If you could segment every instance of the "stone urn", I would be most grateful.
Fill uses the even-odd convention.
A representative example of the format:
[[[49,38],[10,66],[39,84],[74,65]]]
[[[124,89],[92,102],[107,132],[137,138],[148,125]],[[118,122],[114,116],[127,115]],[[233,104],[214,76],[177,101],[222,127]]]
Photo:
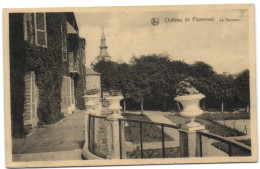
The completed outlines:
[[[190,119],[190,122],[186,123],[185,126],[187,128],[197,128],[202,127],[201,124],[195,122],[195,117],[196,117],[202,114],[203,112],[200,108],[199,103],[201,99],[205,98],[206,97],[202,94],[200,93],[198,94],[194,94],[179,96],[175,97],[174,100],[179,102],[182,104],[183,108],[183,109],[180,113],[180,115],[186,117]]]
[[[105,98],[109,101],[110,105],[108,108],[109,108],[109,111],[110,109],[113,113],[114,114],[110,115],[110,117],[115,118],[124,118],[121,115],[121,111],[122,107],[120,105],[120,101],[125,98],[122,96],[109,96]]]
[[[95,114],[95,112],[96,106],[99,100],[99,95],[97,94],[93,94],[95,95],[86,95],[82,96],[85,98],[85,105],[87,109],[90,113],[91,114]]]

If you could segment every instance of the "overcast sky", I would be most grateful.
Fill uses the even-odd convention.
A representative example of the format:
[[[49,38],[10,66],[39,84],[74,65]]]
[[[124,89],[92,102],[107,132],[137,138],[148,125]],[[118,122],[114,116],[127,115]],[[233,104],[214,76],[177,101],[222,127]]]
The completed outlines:
[[[81,37],[86,38],[87,43],[86,48],[87,68],[90,64],[99,53],[100,39],[103,25],[107,41],[108,51],[113,61],[118,61],[121,57],[127,64],[133,55],[137,57],[144,54],[168,54],[172,60],[182,60],[188,63],[194,63],[194,61],[203,61],[210,64],[217,73],[227,72],[231,74],[238,73],[249,67],[248,58],[248,28],[247,11],[241,10],[218,10],[204,11],[199,10],[195,11],[158,11],[152,12],[147,11],[133,12],[129,11],[111,12],[87,12],[75,13],[80,32],[79,33]],[[214,18],[214,22],[183,22],[186,17],[192,19],[192,17],[207,18]],[[218,18],[235,18],[241,20],[238,22],[218,22]],[[158,17],[161,23],[157,26],[153,26],[150,20],[154,17]],[[165,22],[165,17],[182,19],[182,22]]]

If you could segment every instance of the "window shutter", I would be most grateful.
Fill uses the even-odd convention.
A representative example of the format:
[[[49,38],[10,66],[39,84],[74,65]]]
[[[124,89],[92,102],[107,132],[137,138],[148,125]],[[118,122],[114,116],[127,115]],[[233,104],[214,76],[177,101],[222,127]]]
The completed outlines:
[[[74,59],[73,52],[69,52],[68,54],[69,62],[69,66],[72,70],[74,67]]]
[[[62,30],[61,34],[62,32],[62,49],[65,51],[67,51],[67,38],[66,33],[61,25]]]
[[[75,100],[74,95],[74,81],[75,80],[71,79],[71,94],[72,100],[72,104],[75,104],[75,101],[74,98]]]
[[[47,47],[47,39],[46,26],[46,22],[45,13],[36,13],[35,17],[35,21],[36,25],[35,23],[36,35],[36,44],[42,46]]]
[[[64,30],[62,24],[61,26],[61,32],[62,46],[62,54],[63,60],[67,61],[67,39],[66,32]]]
[[[37,124],[38,119],[37,114],[37,102],[38,94],[37,87],[35,81],[35,74],[34,72],[30,72],[25,75],[25,104],[24,121],[24,125],[32,125],[32,127],[35,127]]]
[[[71,78],[67,77],[67,98],[68,106],[71,106],[71,97],[70,99],[71,95],[71,90],[70,92],[71,84],[70,79]]]
[[[61,106],[63,107],[67,107],[67,89],[66,85],[67,87],[66,83],[67,85],[66,81],[66,77],[63,77],[62,84],[62,91],[61,96],[62,102]]]
[[[26,29],[27,33],[27,38],[28,42],[31,42],[31,32],[32,34],[31,29],[31,23],[28,19],[26,22],[27,26],[27,31]]]
[[[24,40],[27,41],[27,42],[32,44],[33,42],[33,33],[32,22],[32,18],[33,18],[31,13],[25,13],[24,16]]]

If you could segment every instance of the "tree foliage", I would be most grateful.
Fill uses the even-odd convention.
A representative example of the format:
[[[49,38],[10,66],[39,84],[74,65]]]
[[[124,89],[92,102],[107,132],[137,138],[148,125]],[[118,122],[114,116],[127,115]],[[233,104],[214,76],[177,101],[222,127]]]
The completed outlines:
[[[101,61],[94,65],[94,70],[102,74],[101,75],[102,91],[116,90],[120,90],[125,98],[128,102],[128,109],[149,109],[158,110],[168,108],[168,109],[177,108],[174,104],[173,98],[177,96],[176,90],[180,82],[190,77],[193,79],[190,83],[201,93],[207,97],[204,100],[206,108],[219,108],[222,101],[226,104],[227,109],[233,108],[241,106],[247,106],[249,103],[249,71],[246,70],[241,73],[235,79],[231,75],[229,76],[218,74],[214,71],[213,67],[206,63],[202,62],[196,62],[193,64],[188,64],[182,61],[177,61],[175,60],[171,61],[167,55],[158,55],[155,54],[151,55],[144,55],[137,58],[134,56],[131,60],[130,64],[119,64],[115,62],[109,62]],[[139,103],[138,107],[135,103]]]

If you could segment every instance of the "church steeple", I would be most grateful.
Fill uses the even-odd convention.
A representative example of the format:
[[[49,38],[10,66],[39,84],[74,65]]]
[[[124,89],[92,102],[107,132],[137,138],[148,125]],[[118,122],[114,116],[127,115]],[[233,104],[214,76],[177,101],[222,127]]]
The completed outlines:
[[[104,29],[102,27],[102,31],[101,40],[105,40],[105,38]]]
[[[103,27],[102,28],[101,41],[100,50],[99,54],[91,64],[92,69],[93,67],[96,63],[97,63],[102,60],[107,61],[111,61],[111,58],[108,53],[107,48],[108,48],[106,44],[106,39]]]
[[[111,59],[111,58],[108,53],[107,49],[108,47],[106,45],[106,40],[104,30],[102,27],[101,43],[100,50],[99,54],[97,58],[100,62],[100,60],[110,61]]]

